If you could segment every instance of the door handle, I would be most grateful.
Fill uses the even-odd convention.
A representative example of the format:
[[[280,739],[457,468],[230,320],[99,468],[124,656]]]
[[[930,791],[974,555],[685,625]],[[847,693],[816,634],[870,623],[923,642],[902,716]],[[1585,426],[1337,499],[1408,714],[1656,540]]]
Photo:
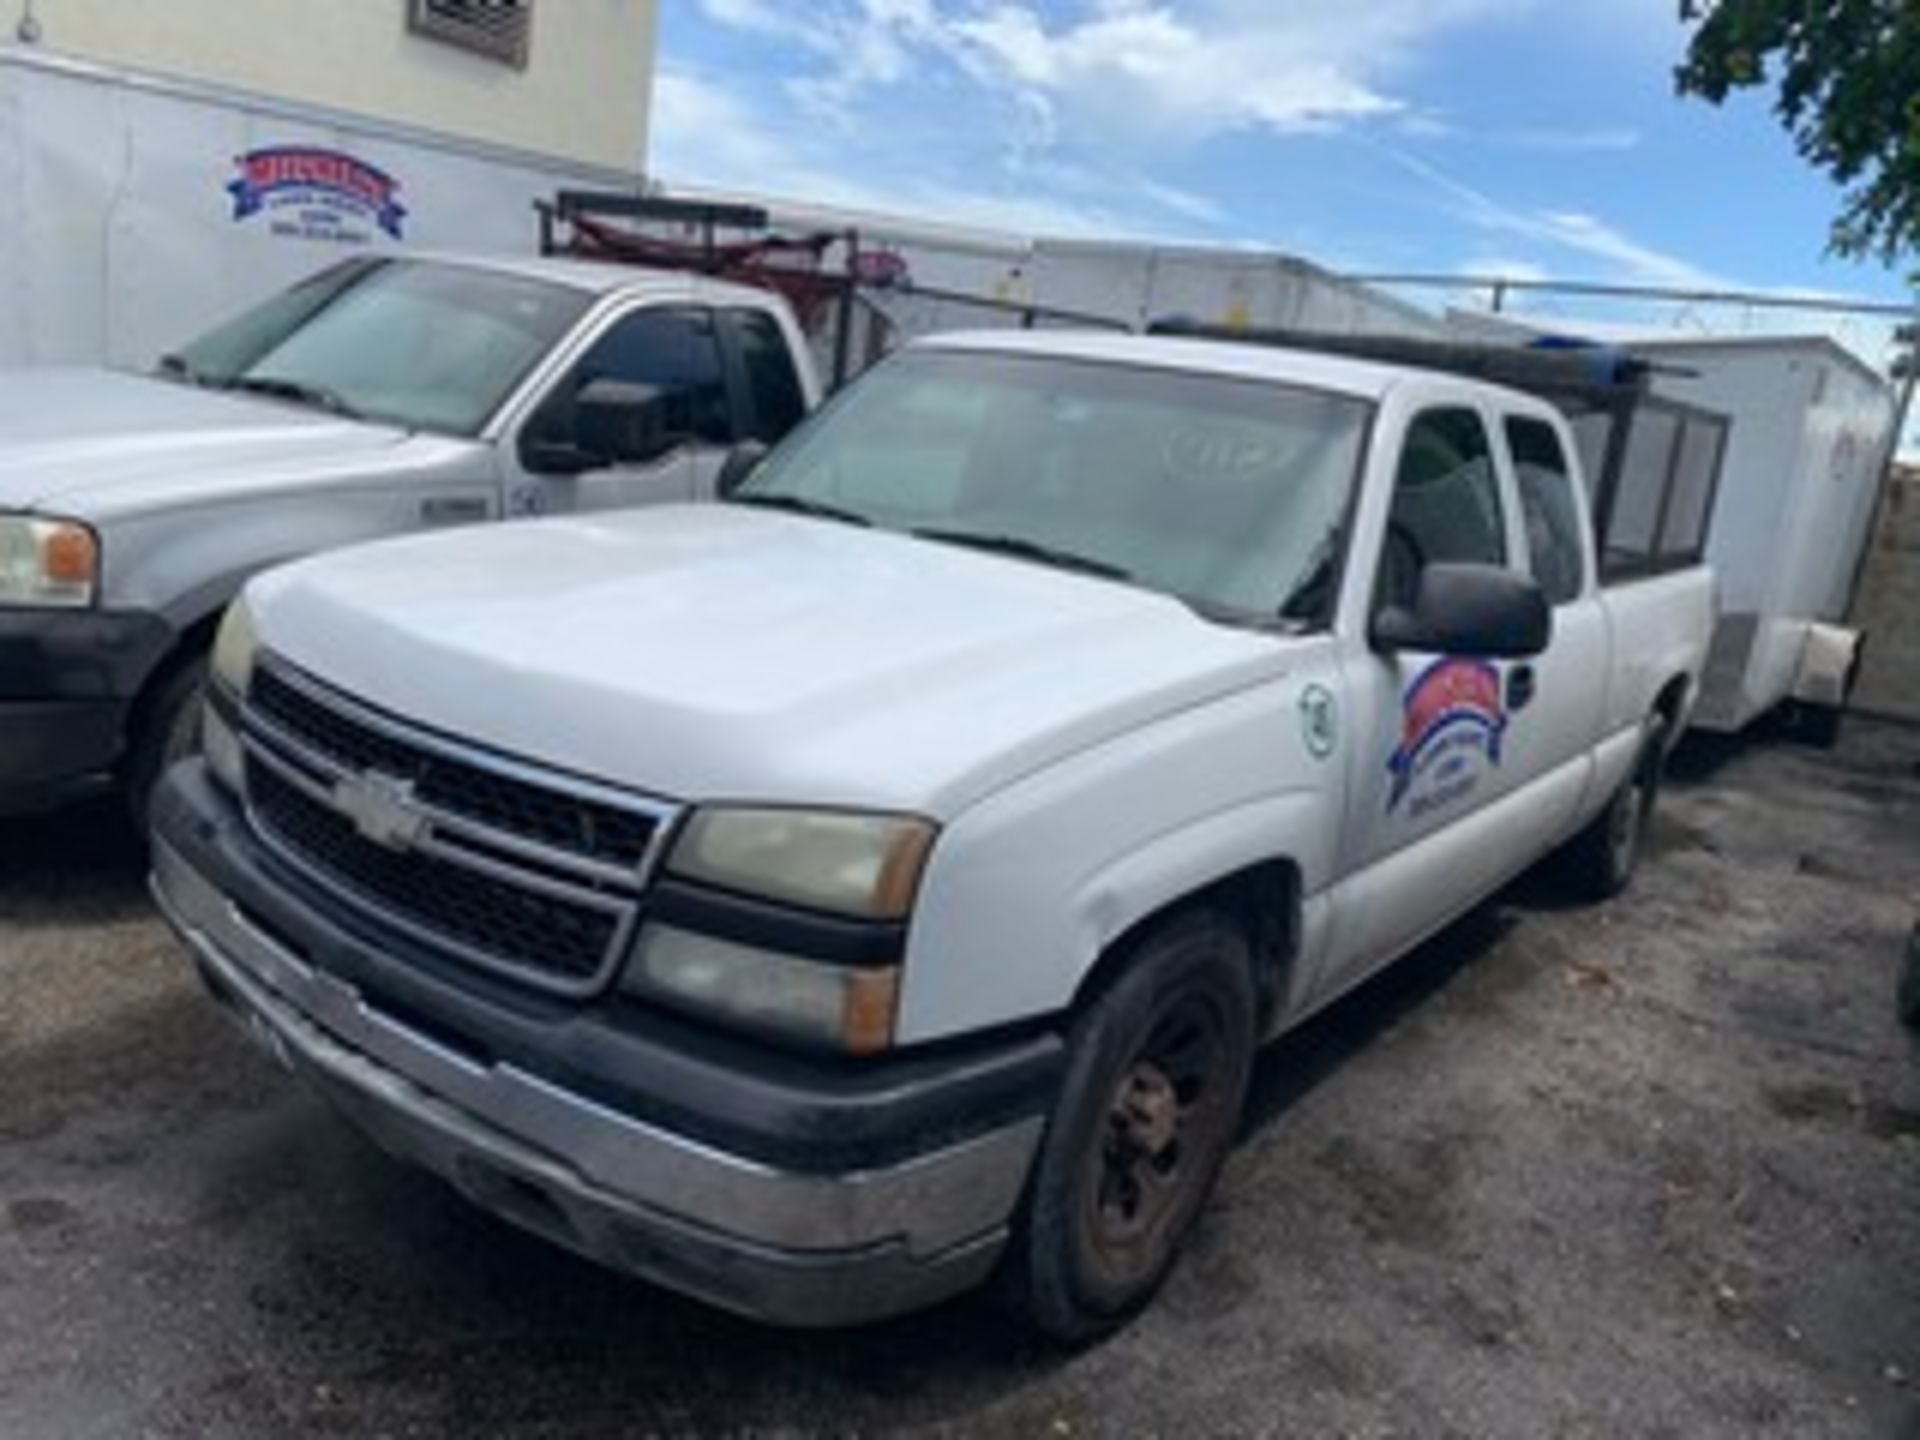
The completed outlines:
[[[419,505],[419,516],[424,523],[437,525],[465,523],[487,519],[490,512],[487,499],[476,496],[441,496],[425,498]]]
[[[1525,708],[1534,697],[1536,690],[1536,676],[1533,666],[1526,664],[1518,664],[1508,671],[1506,682],[1506,701],[1508,709],[1516,712]]]

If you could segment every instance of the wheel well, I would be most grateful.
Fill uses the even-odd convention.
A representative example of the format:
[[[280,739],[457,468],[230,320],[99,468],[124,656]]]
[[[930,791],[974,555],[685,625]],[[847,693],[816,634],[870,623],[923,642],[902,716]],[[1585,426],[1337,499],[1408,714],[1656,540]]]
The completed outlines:
[[[153,709],[166,686],[180,670],[211,649],[225,607],[217,607],[180,632],[173,645],[149,672],[129,711],[126,732],[126,754],[132,755],[134,738],[141,734],[149,722]]]
[[[1071,1008],[1077,1011],[1100,995],[1126,967],[1146,936],[1173,916],[1193,910],[1210,910],[1223,914],[1244,929],[1255,963],[1255,988],[1260,1004],[1259,1024],[1263,1030],[1283,996],[1289,969],[1298,951],[1300,924],[1300,881],[1298,869],[1290,860],[1274,859],[1247,866],[1173,899],[1141,918],[1109,944],[1078,987]]]
[[[1655,700],[1654,709],[1667,723],[1670,729],[1678,723],[1688,695],[1689,683],[1686,676],[1680,675],[1669,680]],[[1669,734],[1669,743],[1679,737]]]

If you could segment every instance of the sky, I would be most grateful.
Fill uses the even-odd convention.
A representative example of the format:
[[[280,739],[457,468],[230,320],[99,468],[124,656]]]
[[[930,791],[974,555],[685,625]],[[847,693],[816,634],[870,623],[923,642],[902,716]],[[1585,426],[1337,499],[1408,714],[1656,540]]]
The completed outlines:
[[[1901,272],[1826,256],[1827,228],[1840,200],[1833,184],[1804,164],[1758,94],[1718,108],[1675,97],[1671,72],[1685,42],[1673,0],[717,0],[665,0],[648,169],[663,181],[930,218],[1029,235],[1122,236],[1288,251],[1346,273],[1425,272],[1838,294],[1899,302],[1910,297]],[[1683,326],[1739,328],[1752,317],[1684,307],[1670,317]],[[1881,361],[1885,326],[1848,328],[1842,338]],[[1544,300],[1545,308],[1638,324],[1653,317]]]

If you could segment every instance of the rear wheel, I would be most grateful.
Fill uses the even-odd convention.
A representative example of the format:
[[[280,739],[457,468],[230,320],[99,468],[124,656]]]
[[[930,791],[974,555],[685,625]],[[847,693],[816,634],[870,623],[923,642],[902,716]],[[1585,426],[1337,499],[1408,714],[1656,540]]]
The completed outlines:
[[[1813,748],[1828,750],[1836,748],[1840,740],[1845,713],[1844,706],[1795,701],[1789,703],[1786,728],[1792,738]]]
[[[1115,1329],[1145,1305],[1163,1281],[1215,1182],[1239,1122],[1253,1057],[1255,998],[1247,940],[1237,927],[1212,914],[1194,913],[1172,922],[1145,941],[1117,981],[1084,1011],[1074,1027],[1066,1080],[1041,1151],[1006,1267],[1015,1300],[1038,1329],[1055,1339],[1082,1343]]]
[[[1634,767],[1598,816],[1568,844],[1562,856],[1562,867],[1568,879],[1580,896],[1597,902],[1615,897],[1627,888],[1636,870],[1651,821],[1665,758],[1667,724],[1663,717],[1651,715],[1643,728],[1642,746]]]
[[[125,763],[124,776],[127,806],[137,832],[144,838],[148,826],[152,793],[169,767],[201,750],[201,708],[207,671],[206,658],[197,656],[181,664],[159,682],[141,712]]]

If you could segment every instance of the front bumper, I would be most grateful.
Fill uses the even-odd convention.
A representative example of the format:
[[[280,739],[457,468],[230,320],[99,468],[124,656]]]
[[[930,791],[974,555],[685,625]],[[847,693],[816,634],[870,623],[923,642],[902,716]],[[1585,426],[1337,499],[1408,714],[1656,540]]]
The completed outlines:
[[[917,1070],[915,1083],[973,1086],[985,1124],[969,1135],[937,1134],[881,1162],[851,1162],[805,1140],[825,1096],[790,1096],[795,1163],[808,1154],[835,1160],[832,1168],[777,1162],[624,1111],[528,1064],[472,1051],[413,1004],[391,1006],[325,961],[365,942],[337,930],[286,886],[276,887],[233,808],[191,763],[168,778],[156,808],[153,890],[211,989],[276,1054],[387,1148],[441,1175],[482,1207],[582,1253],[732,1310],[784,1324],[824,1327],[876,1319],[932,1303],[984,1280],[1001,1251],[1043,1128],[1044,1106],[1058,1075],[1058,1041],[1023,1041],[992,1064],[968,1057],[944,1081]],[[885,1081],[861,1088],[875,1112],[860,1119],[843,1089],[830,1103],[875,1144],[901,1149],[875,1128],[878,1115],[922,1109],[923,1098]],[[671,1097],[683,1108],[727,1111],[726,1080],[715,1075],[711,1094]],[[1008,1064],[1027,1077],[1028,1103],[1009,1112]],[[964,1113],[962,1093],[943,1097],[940,1114]],[[556,1051],[580,1038],[556,1023]]]
[[[41,808],[103,784],[123,752],[128,711],[145,680],[172,643],[173,631],[160,617],[144,612],[25,610],[0,608],[0,815]]]

